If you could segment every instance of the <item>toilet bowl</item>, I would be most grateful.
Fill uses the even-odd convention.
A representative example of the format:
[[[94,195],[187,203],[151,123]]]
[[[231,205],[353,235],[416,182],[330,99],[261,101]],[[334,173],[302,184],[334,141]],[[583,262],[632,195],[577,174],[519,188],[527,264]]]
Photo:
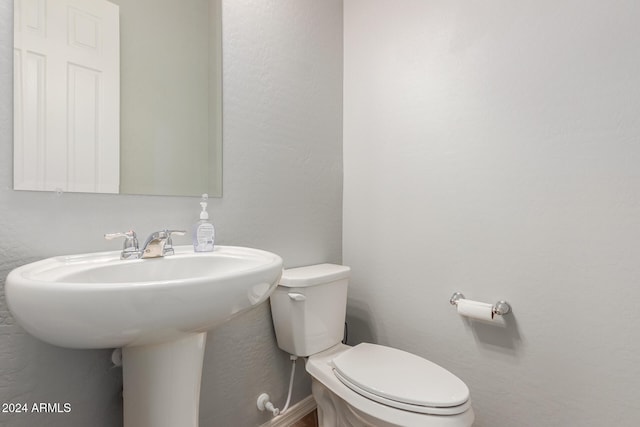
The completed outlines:
[[[416,355],[386,346],[364,343],[351,347],[342,343],[350,268],[329,263],[285,270],[279,285],[271,297],[272,317],[279,347],[290,354],[307,358],[306,369],[312,378],[312,392],[318,407],[320,427],[360,427],[364,426],[387,427],[468,427],[473,424],[474,417],[467,386],[453,374],[438,365]]]

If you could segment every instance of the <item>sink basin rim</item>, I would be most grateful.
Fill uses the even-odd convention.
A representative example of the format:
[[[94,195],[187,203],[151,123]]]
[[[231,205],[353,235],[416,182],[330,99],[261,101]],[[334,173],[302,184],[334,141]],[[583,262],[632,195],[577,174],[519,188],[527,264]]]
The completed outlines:
[[[190,278],[135,280],[131,281],[97,281],[89,283],[81,281],[67,281],[66,278],[74,274],[103,269],[113,266],[118,269],[133,266],[144,266],[153,263],[172,263],[184,260],[206,259],[213,257],[237,258],[249,256],[255,259],[270,260],[270,262],[244,269],[245,272],[259,271],[270,268],[273,264],[282,263],[282,258],[272,253],[257,249],[234,246],[216,246],[213,252],[194,252],[192,246],[175,246],[175,255],[160,258],[127,260],[120,260],[120,251],[96,252],[92,253],[56,256],[26,264],[11,271],[6,280],[14,286],[28,286],[34,288],[42,286],[51,286],[52,281],[60,290],[71,291],[76,290],[85,292],[93,290],[113,290],[125,288],[130,289],[141,287],[169,287],[178,285],[186,286],[204,281],[215,281],[228,279],[234,275],[233,271],[222,272],[207,276],[201,275]]]

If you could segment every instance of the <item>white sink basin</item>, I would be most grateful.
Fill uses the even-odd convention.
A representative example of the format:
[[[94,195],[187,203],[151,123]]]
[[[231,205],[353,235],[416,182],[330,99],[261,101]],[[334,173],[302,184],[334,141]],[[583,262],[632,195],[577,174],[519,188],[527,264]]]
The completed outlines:
[[[275,254],[250,248],[217,246],[213,253],[194,253],[192,246],[176,247],[175,255],[155,259],[121,260],[119,251],[55,257],[32,263],[13,270],[7,277],[5,291],[8,305],[17,322],[33,336],[55,345],[73,348],[112,348],[172,341],[190,333],[206,331],[266,300],[277,285],[282,269],[282,259]]]
[[[202,366],[207,331],[266,300],[276,287],[282,272],[282,259],[275,254],[251,248],[219,246],[211,253],[193,253],[193,247],[175,247],[175,255],[152,259],[120,260],[120,251],[55,257],[32,263],[13,270],[6,279],[5,294],[9,308],[18,323],[34,336],[55,345],[73,348],[122,348],[124,427],[197,427]]]

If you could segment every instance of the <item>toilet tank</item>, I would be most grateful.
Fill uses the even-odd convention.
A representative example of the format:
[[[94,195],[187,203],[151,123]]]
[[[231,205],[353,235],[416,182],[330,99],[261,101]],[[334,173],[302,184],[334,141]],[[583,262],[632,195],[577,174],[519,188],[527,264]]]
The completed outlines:
[[[272,315],[278,346],[290,354],[303,357],[323,351],[339,343],[343,340],[346,309],[348,280],[350,271],[349,267],[332,264],[320,264],[284,270],[280,283],[270,298]]]

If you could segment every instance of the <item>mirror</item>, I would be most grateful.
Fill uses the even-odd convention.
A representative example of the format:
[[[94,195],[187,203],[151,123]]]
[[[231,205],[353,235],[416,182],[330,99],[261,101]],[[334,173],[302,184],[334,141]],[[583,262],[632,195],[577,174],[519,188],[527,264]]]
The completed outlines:
[[[221,90],[221,0],[14,0],[14,190],[26,190],[196,196],[207,193],[211,196],[221,196],[222,167]]]

